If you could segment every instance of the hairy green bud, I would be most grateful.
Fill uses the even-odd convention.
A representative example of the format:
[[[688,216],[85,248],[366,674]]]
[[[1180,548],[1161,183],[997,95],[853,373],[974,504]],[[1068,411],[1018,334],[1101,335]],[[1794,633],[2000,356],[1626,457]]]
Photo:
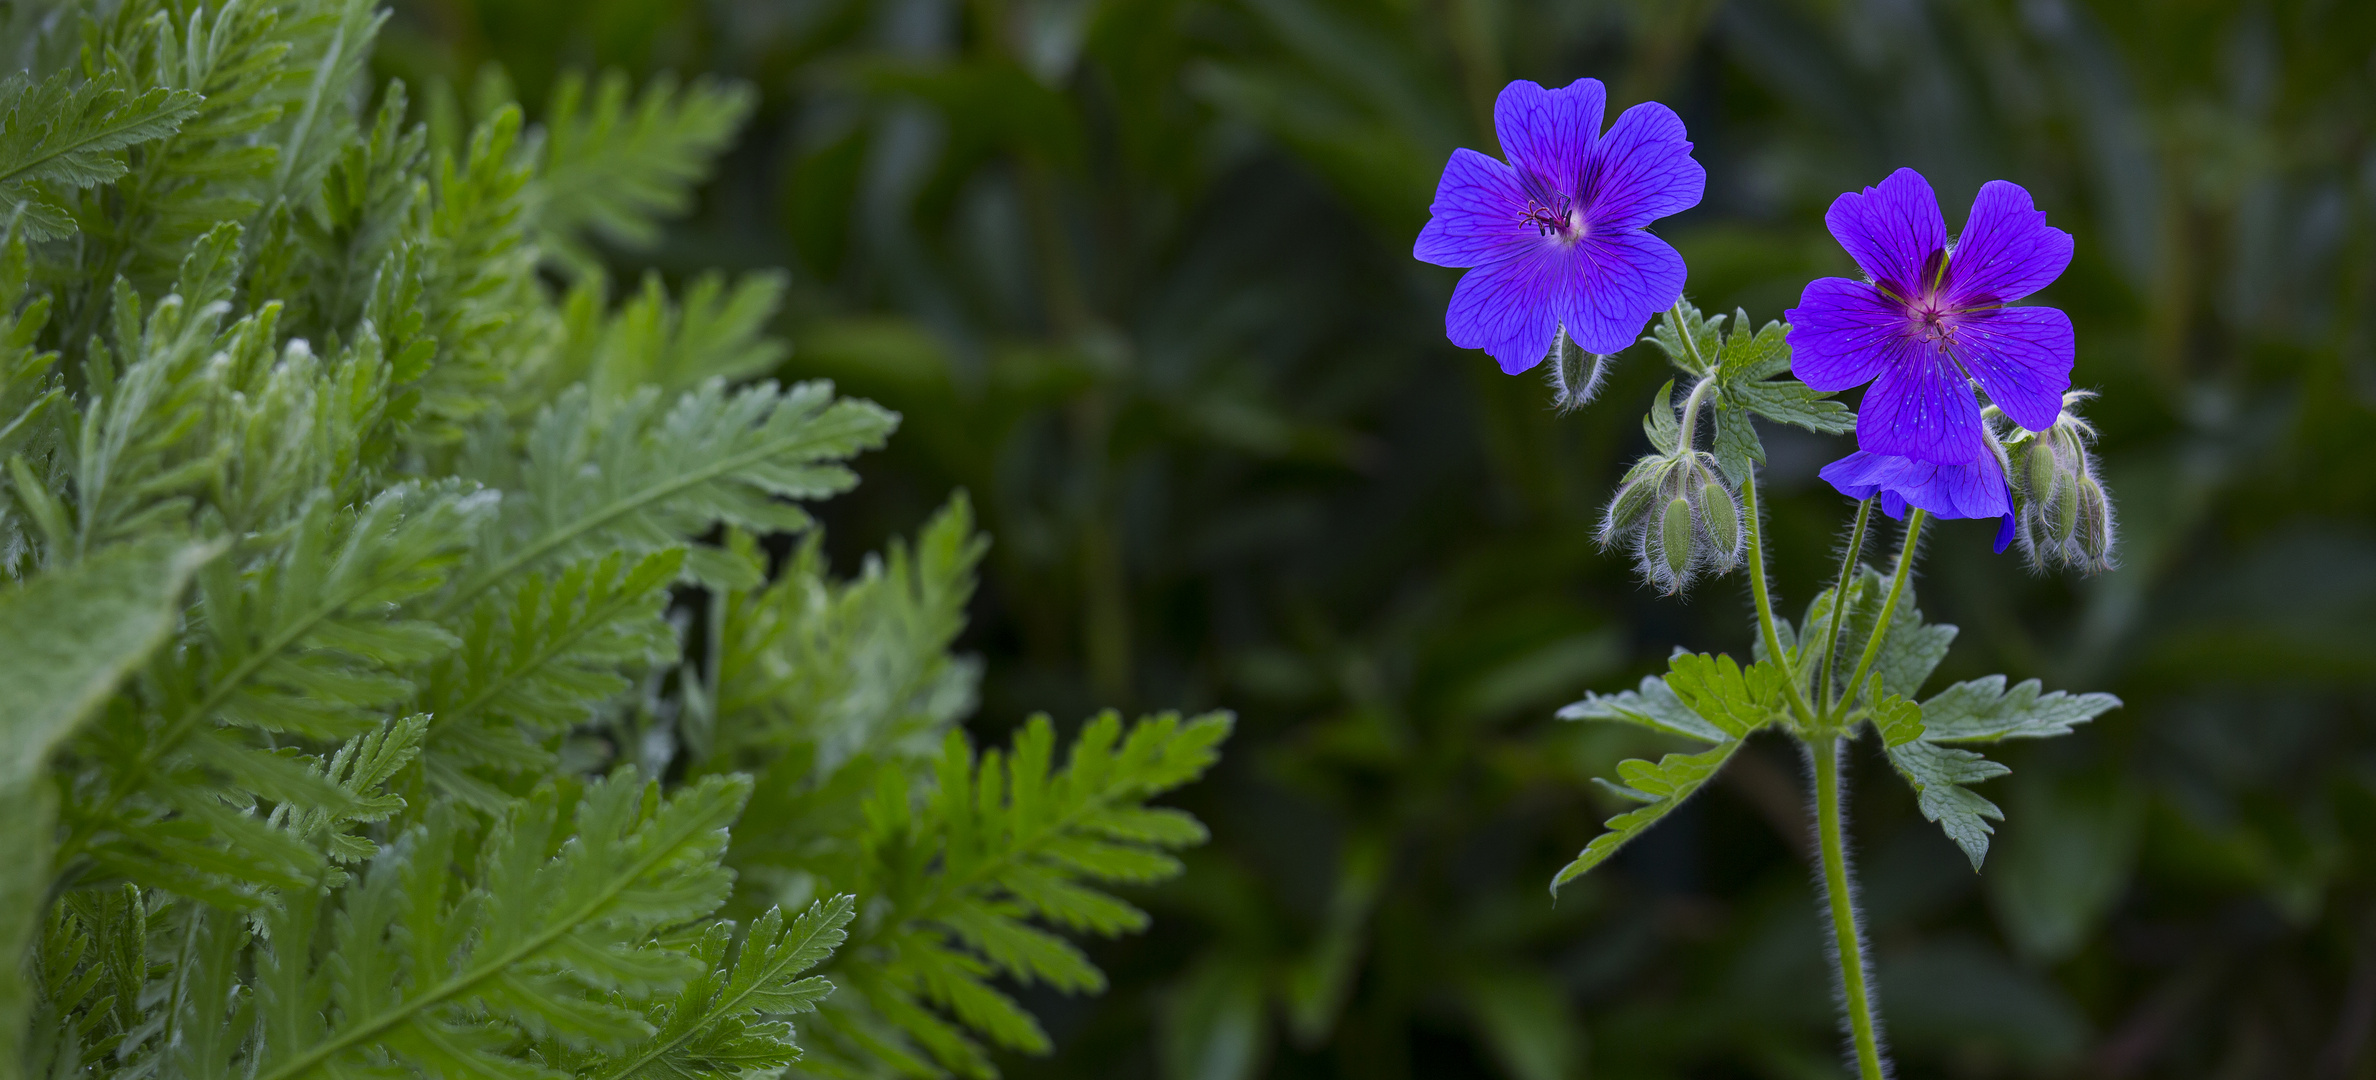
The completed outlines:
[[[1566,413],[1581,408],[1594,399],[1602,386],[1610,357],[1586,351],[1572,341],[1563,327],[1557,334],[1546,366],[1547,380],[1553,392],[1553,406],[1556,412]]]
[[[1670,573],[1679,579],[1687,574],[1692,556],[1693,522],[1692,508],[1687,498],[1679,496],[1668,502],[1662,521],[1660,542],[1665,563]]]
[[[1650,455],[1642,458],[1629,470],[1605,511],[1596,535],[1597,542],[1604,547],[1612,546],[1620,537],[1629,535],[1641,526],[1644,517],[1653,506],[1671,460],[1662,455]]]
[[[1643,577],[1670,595],[1684,591],[1700,569],[1722,574],[1737,566],[1744,548],[1741,510],[1736,496],[1723,484],[1711,455],[1704,452],[1653,454],[1640,459],[1627,474],[1605,512],[1595,538],[1605,547],[1625,539],[1631,542]]]
[[[1707,533],[1713,545],[1713,554],[1727,566],[1736,558],[1742,545],[1739,510],[1733,502],[1732,496],[1721,485],[1711,482],[1702,486],[1700,504]]]
[[[2091,394],[2076,390],[2065,397],[2065,407],[2055,423],[2045,431],[2025,434],[2006,447],[2017,506],[2018,537],[2032,567],[2041,570],[2072,569],[2088,575],[2112,569],[2115,527],[2109,499],[2097,475],[2091,452],[2094,429],[2071,410]]]

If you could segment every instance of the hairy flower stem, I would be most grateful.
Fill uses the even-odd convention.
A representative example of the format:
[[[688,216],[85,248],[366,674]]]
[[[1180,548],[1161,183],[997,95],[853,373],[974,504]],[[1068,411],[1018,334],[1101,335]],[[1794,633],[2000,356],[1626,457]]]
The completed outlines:
[[[1824,885],[1832,921],[1842,993],[1842,1002],[1852,1037],[1860,1080],[1886,1080],[1868,987],[1862,938],[1854,903],[1845,849],[1840,768],[1841,744],[1838,734],[1826,733],[1806,739],[1814,771],[1817,827]]]
[[[1695,448],[1697,415],[1703,401],[1716,384],[1716,378],[1712,373],[1696,384],[1688,396],[1681,412],[1678,444],[1673,450],[1678,454],[1688,454]]]
[[[1843,715],[1856,702],[1858,694],[1863,691],[1865,678],[1876,661],[1893,621],[1894,613],[1908,581],[1918,548],[1919,535],[1927,517],[1927,512],[1915,507],[1908,516],[1903,539],[1891,586],[1858,666],[1848,683],[1848,691],[1840,706]]]
[[[1819,669],[1819,684],[1821,688],[1821,715],[1827,725],[1834,723],[1835,689],[1832,677],[1844,610],[1848,583],[1860,556],[1873,502],[1871,497],[1860,501],[1849,540],[1836,581],[1827,639]]]
[[[1775,623],[1763,563],[1761,526],[1755,471],[1752,466],[1742,485],[1750,582],[1761,638],[1769,658],[1787,673],[1790,669],[1789,655],[1782,649]],[[1793,676],[1783,679],[1792,713],[1804,731],[1814,731],[1815,718],[1801,691],[1801,678]]]

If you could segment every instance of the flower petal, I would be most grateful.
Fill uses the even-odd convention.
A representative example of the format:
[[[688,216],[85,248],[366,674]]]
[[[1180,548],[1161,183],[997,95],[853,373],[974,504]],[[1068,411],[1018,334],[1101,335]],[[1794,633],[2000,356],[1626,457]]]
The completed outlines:
[[[1877,283],[1908,299],[1920,293],[1924,267],[1932,255],[1946,247],[1946,231],[1934,190],[1922,176],[1909,168],[1900,168],[1879,185],[1838,196],[1824,218],[1828,228],[1862,269]]]
[[[1558,313],[1572,340],[1589,352],[1615,353],[1637,342],[1647,321],[1679,300],[1686,278],[1686,267],[1678,252],[1658,238],[1634,229],[1594,235],[1577,244],[1570,257],[1571,291],[1559,298]]]
[[[2026,189],[1999,179],[1982,186],[1949,263],[1945,298],[1957,307],[2010,303],[2032,294],[2059,276],[2072,259],[2074,240],[2068,232],[2047,225],[2045,213],[2036,209]]]
[[[1907,459],[1876,454],[1862,450],[1857,450],[1823,467],[1819,472],[1819,476],[1848,498],[1860,500],[1873,497],[1895,478]]]
[[[1964,378],[1940,351],[1928,343],[1912,342],[1888,364],[1864,395],[1858,409],[1857,430],[1859,447],[1875,453],[1907,457],[1929,462],[1963,464],[1990,453],[1982,434],[1979,408]]]
[[[1961,464],[1942,464],[1858,450],[1824,467],[1818,474],[1848,498],[1861,499],[1881,496],[1885,514],[1901,519],[1907,505],[1922,509],[1936,517],[1953,519],[1999,517],[2011,512],[2010,493],[1995,454],[1986,452],[1976,460]]]
[[[1692,147],[1681,120],[1666,105],[1645,101],[1626,110],[1592,148],[1580,198],[1585,204],[1588,229],[1639,228],[1653,220],[1692,208],[1701,200],[1705,185],[1705,169],[1689,155]]]
[[[1571,288],[1568,252],[1547,244],[1510,259],[1481,265],[1463,275],[1456,287],[1446,314],[1447,337],[1458,347],[1484,349],[1511,375],[1538,366],[1549,354],[1558,324],[1557,307]]]
[[[2060,416],[2063,394],[2070,388],[2075,356],[2075,331],[2069,317],[2057,308],[2017,306],[1955,316],[1954,345],[1956,358],[2004,414],[2026,429],[2043,432]]]
[[[1973,461],[1959,465],[1916,463],[1932,470],[1931,481],[1922,494],[1937,500],[1933,506],[1914,502],[1938,517],[1975,519],[2001,516],[2011,512],[2010,492],[1999,460],[1993,452],[1988,452]],[[1914,501],[1914,493],[1909,493],[1909,501]]]
[[[1600,133],[1606,93],[1600,81],[1586,78],[1554,91],[1527,80],[1512,81],[1500,94],[1495,104],[1495,126],[1504,154],[1538,200],[1577,193],[1593,144]]]
[[[1465,268],[1512,257],[1543,241],[1540,230],[1526,220],[1527,197],[1512,167],[1471,149],[1456,149],[1444,170],[1430,212],[1432,216],[1414,244],[1414,257],[1436,265]]]
[[[1833,277],[1814,280],[1803,290],[1801,304],[1784,312],[1794,375],[1817,391],[1835,392],[1853,388],[1879,376],[1892,359],[1908,350],[1907,317],[1903,306],[1887,298],[1870,284]]]

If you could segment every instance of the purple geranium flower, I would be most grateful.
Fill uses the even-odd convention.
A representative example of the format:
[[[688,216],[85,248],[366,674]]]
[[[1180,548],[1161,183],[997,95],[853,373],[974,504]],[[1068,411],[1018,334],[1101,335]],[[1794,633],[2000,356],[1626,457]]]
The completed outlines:
[[[1994,452],[1985,449],[1978,458],[1963,464],[1946,464],[1858,450],[1824,467],[1819,475],[1847,497],[1861,500],[1879,495],[1881,508],[1892,519],[1902,519],[1909,505],[1941,518],[2003,518],[1994,546],[2001,553],[2013,538],[2015,525],[2009,488],[2001,465]]]
[[[1648,319],[1680,298],[1686,268],[1673,248],[1642,230],[1650,221],[1697,205],[1706,180],[1679,118],[1663,104],[1643,103],[1629,109],[1603,134],[1604,88],[1598,80],[1581,79],[1561,90],[1548,90],[1528,80],[1506,86],[1495,104],[1495,126],[1509,165],[1468,149],[1456,149],[1442,176],[1428,223],[1417,239],[1413,254],[1422,261],[1470,270],[1458,283],[1446,316],[1447,335],[1458,346],[1486,350],[1511,375],[1536,367],[1548,355],[1560,326],[1585,351],[1613,354],[1633,343]]]
[[[2055,280],[2071,260],[2071,235],[2047,225],[2025,189],[2001,180],[1982,186],[1961,236],[1951,247],[1935,194],[1925,179],[1911,169],[1899,169],[1876,187],[1838,196],[1825,217],[1828,228],[1870,278],[1869,282],[1825,277],[1806,286],[1800,306],[1786,312],[1795,375],[1817,391],[1841,391],[1872,381],[1859,407],[1858,444],[1866,452],[1950,464],[1971,462],[1990,454],[1969,382],[1974,380],[2004,414],[2029,430],[2044,430],[2058,418],[2074,361],[2074,330],[2068,317],[2056,308],[2007,306]]]

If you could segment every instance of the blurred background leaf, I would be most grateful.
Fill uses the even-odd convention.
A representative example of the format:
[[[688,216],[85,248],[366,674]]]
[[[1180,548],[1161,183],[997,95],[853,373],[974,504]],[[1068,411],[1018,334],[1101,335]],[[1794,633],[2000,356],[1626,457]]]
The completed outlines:
[[[1491,150],[1490,101],[1508,78],[1606,80],[1617,107],[1655,97],[1683,114],[1711,176],[1704,205],[1659,227],[1687,256],[1696,303],[1776,319],[1810,276],[1850,270],[1819,222],[1831,197],[1911,164],[1938,182],[1953,221],[1984,180],[2015,179],[2080,240],[2077,262],[2042,298],[2072,312],[2124,536],[2123,569],[2087,583],[2035,578],[1987,551],[1984,525],[1940,529],[1922,603],[1965,630],[1941,681],[1999,670],[2129,702],[2074,738],[2009,752],[2000,853],[1979,879],[1861,750],[1857,834],[1886,1014],[1906,1077],[2376,1077],[2376,126],[2376,4],[2316,0],[402,0],[379,62],[453,117],[495,85],[541,88],[570,73],[745,80],[756,118],[687,223],[586,254],[618,279],[781,268],[792,376],[827,375],[909,417],[829,534],[845,563],[966,487],[995,540],[968,647],[987,658],[985,736],[1026,711],[1229,704],[1243,720],[1222,774],[1187,796],[1216,833],[1179,884],[1149,893],[1157,933],[1100,948],[1115,988],[1096,1000],[1026,992],[1059,1044],[1053,1060],[1006,1062],[1016,1075],[1158,1077],[1840,1077],[1803,849],[1799,763],[1783,744],[1753,744],[1714,789],[1553,906],[1542,886],[1613,808],[1581,780],[1656,738],[1555,724],[1552,707],[1655,669],[1672,646],[1745,648],[1735,582],[1662,603],[1589,543],[1597,505],[1639,442],[1633,410],[1664,377],[1651,355],[1626,355],[1600,405],[1556,419],[1544,388],[1444,343],[1440,315],[1455,276],[1408,257],[1438,170],[1455,145]],[[1792,610],[1812,593],[1845,508],[1812,475],[1841,445],[1785,429],[1768,434],[1776,557]]]

